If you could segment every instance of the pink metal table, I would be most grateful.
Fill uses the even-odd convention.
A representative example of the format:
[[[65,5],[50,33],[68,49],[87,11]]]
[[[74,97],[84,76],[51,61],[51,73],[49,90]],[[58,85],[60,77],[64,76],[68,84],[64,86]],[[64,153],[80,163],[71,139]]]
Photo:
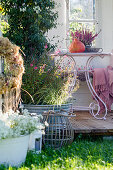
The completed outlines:
[[[89,71],[89,66],[91,62],[95,57],[99,57],[101,58],[113,56],[113,54],[111,53],[103,53],[105,52],[99,53],[101,52],[97,53],[72,53],[66,52],[68,53],[60,52],[57,54],[50,54],[53,56],[58,56],[62,57],[67,56],[69,58],[71,58],[71,61],[72,59],[75,65],[76,72],[78,72],[76,65],[76,57],[88,57],[88,59],[87,59],[85,68],[87,69],[83,70],[85,72],[85,76],[88,88],[89,88],[90,92],[95,100],[94,102],[90,103],[89,107],[87,107],[88,110],[89,110],[90,114],[96,118],[97,119],[104,119],[104,120],[106,119],[107,111],[107,107],[103,100],[98,96],[94,89],[90,80]],[[101,101],[103,104],[105,108],[105,113],[100,115],[99,113],[100,111],[99,101]],[[80,109],[78,110],[82,110],[86,109],[87,108],[86,107],[82,106],[78,106],[76,107]],[[96,109],[97,107],[97,111]]]

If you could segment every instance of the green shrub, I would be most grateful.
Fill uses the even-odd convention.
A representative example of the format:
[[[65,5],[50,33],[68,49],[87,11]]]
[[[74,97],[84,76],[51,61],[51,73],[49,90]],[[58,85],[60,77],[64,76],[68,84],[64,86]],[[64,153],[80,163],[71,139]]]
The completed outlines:
[[[30,61],[34,58],[39,58],[39,56],[43,53],[45,44],[49,45],[48,46],[48,50],[52,48],[54,46],[51,46],[46,37],[45,34],[47,31],[56,26],[57,12],[52,11],[55,7],[55,2],[52,0],[1,0],[1,5],[3,9],[2,13],[6,15],[7,15],[8,22],[9,26],[4,34],[4,36],[6,36],[13,42],[17,45],[20,46],[26,55],[25,61],[30,59]]]

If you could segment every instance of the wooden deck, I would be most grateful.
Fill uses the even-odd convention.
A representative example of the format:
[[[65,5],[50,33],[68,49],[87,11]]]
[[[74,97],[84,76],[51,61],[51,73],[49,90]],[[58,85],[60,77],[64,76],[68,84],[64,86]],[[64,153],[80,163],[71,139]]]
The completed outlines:
[[[91,116],[89,112],[82,112],[79,111],[75,112],[76,116],[76,117],[71,118],[70,121],[72,124],[74,131],[75,135],[78,134],[82,133],[83,134],[105,135],[113,135],[113,113],[108,113],[107,118],[106,116],[106,120],[98,120]]]

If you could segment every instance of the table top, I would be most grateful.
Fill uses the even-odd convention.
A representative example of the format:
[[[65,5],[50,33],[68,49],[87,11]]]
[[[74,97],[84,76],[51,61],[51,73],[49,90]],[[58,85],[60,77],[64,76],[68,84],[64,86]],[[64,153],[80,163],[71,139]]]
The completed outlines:
[[[84,53],[86,52],[82,53],[76,53],[64,52],[61,52],[57,53],[52,53],[51,56],[65,56],[63,55],[70,56],[74,56],[72,57],[76,56],[74,57],[80,57],[80,56],[84,57],[91,56],[109,56],[113,55],[112,53],[103,52],[99,52],[93,53],[94,52]]]

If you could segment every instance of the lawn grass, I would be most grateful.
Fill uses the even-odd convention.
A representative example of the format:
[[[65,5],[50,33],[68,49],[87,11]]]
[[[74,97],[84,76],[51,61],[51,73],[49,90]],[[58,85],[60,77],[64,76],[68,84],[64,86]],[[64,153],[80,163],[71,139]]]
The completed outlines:
[[[29,169],[35,170],[39,169],[44,170],[63,170],[61,169],[68,170],[87,170],[112,170],[113,168],[113,140],[103,140],[99,138],[95,140],[90,138],[86,139],[80,139],[78,138],[70,145],[61,149],[56,150],[49,148],[47,148],[43,149],[41,154],[37,155],[36,153],[30,152],[28,153],[25,164],[23,165],[19,168],[15,168],[11,167],[6,169],[13,170],[17,170],[15,169],[22,170],[31,170]],[[1,169],[5,169],[7,168],[1,167],[0,168]]]

